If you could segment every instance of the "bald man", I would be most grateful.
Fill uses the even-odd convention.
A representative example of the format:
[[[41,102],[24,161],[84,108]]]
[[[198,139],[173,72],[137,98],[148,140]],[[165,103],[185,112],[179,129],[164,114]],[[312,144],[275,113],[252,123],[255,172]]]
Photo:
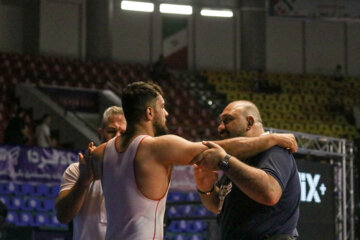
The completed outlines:
[[[294,240],[298,235],[296,228],[299,216],[300,190],[299,178],[295,159],[286,149],[275,146],[253,157],[241,159],[231,156],[220,146],[212,142],[203,142],[209,149],[205,151],[198,157],[199,161],[194,167],[194,174],[201,199],[206,208],[215,213],[219,214],[218,218],[221,231],[222,240]],[[248,101],[236,101],[231,103],[225,108],[220,116],[219,134],[224,139],[236,137],[258,137],[265,134],[260,114],[256,106]],[[217,175],[215,171],[221,169],[224,173],[223,177],[216,183]]]

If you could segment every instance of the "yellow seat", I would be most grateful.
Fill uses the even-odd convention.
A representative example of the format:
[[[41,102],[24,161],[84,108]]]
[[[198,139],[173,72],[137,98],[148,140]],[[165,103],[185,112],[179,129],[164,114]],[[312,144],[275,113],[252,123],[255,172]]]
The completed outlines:
[[[292,130],[293,128],[292,124],[287,122],[282,122],[279,124],[279,128],[281,129],[288,130]]]
[[[290,102],[290,94],[287,94],[283,93],[279,95],[278,100],[278,101],[282,103],[286,102]]]

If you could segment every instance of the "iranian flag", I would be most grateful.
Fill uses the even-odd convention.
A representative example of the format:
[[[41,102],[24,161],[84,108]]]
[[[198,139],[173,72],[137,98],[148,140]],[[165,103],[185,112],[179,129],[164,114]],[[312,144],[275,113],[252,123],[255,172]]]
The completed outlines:
[[[166,62],[170,68],[183,69],[187,69],[188,65],[188,18],[182,17],[175,17],[163,16],[162,34],[163,38],[163,54],[165,58]]]

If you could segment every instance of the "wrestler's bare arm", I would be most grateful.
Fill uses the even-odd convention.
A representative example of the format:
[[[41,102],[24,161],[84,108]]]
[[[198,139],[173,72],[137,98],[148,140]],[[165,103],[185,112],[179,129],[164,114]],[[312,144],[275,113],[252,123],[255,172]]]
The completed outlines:
[[[206,146],[199,142],[192,142],[185,140],[185,139],[175,135],[166,135],[158,137],[151,137],[145,138],[142,144],[142,150],[144,147],[149,154],[160,163],[167,165],[189,165],[194,157],[207,148]]]
[[[151,155],[160,162],[165,164],[186,165],[191,164],[195,156],[207,148],[202,144],[198,142],[194,143],[175,135],[164,135],[164,136],[152,138],[145,138],[142,144],[148,148]],[[238,158],[242,159],[253,156],[276,145],[283,147],[288,148],[293,152],[297,150],[297,145],[294,136],[291,134],[269,134],[258,137],[240,137],[228,139],[220,141],[216,141],[216,143],[223,147],[228,153]]]
[[[255,137],[239,137],[218,141],[213,141],[222,147],[231,155],[236,157],[240,159],[245,159],[257,155],[257,154],[266,150],[276,145],[284,148],[288,148],[292,152],[297,152],[297,145],[296,140],[293,134],[268,134],[263,136]]]

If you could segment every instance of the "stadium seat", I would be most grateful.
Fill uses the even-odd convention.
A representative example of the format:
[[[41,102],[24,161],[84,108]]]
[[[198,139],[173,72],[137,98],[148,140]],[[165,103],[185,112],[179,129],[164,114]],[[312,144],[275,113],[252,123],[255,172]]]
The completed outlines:
[[[43,199],[42,203],[40,205],[39,204],[37,209],[40,211],[49,211],[53,209],[54,209],[55,204],[55,200],[53,199]]]
[[[24,201],[22,197],[18,196],[15,196],[11,198],[9,202],[8,209],[13,210],[19,210],[24,208]]]
[[[51,189],[45,184],[40,184],[40,183],[36,185],[35,188],[33,195],[36,196],[46,196],[50,195],[50,193]]]
[[[1,182],[0,185],[0,194],[3,195],[18,194],[19,192],[19,185],[14,183],[5,182]]]
[[[47,214],[43,213],[37,213],[34,217],[35,221],[35,225],[38,226],[46,226],[50,225],[49,218]]]
[[[58,220],[55,214],[51,214],[49,217],[49,226],[54,227],[63,227],[63,228],[67,226],[66,224],[61,224]]]
[[[6,218],[6,222],[12,224],[17,225],[19,224],[19,220],[18,215],[16,212],[10,211],[9,211]]]
[[[173,191],[169,192],[167,197],[167,201],[171,202],[172,201],[184,201],[184,194],[182,192],[178,192]]]
[[[39,209],[41,204],[40,200],[36,198],[31,197],[27,199],[26,199],[23,205],[22,209],[25,210],[32,211],[37,210]]]
[[[187,238],[186,234],[175,234],[172,239],[173,240],[187,240]]]
[[[188,237],[188,240],[201,240],[206,239],[201,236],[203,235],[197,234],[193,234],[195,235],[190,235],[192,236]]]
[[[8,207],[9,203],[9,198],[6,196],[0,196],[0,201]]]
[[[181,206],[181,212],[182,216],[189,216],[193,215],[193,206],[191,205],[185,205]]]
[[[189,225],[187,229],[188,232],[193,232],[198,233],[202,232],[207,229],[207,223],[201,220],[196,220],[194,221],[190,224]]]
[[[19,214],[19,218],[18,225],[21,226],[32,226],[34,225],[34,221],[33,216],[30,212],[22,212]]]
[[[60,186],[58,185],[54,185],[50,187],[50,190],[48,194],[49,197],[57,197],[58,194],[60,190]]]
[[[195,210],[195,214],[193,215],[198,216],[204,217],[205,216],[213,215],[212,213],[207,210],[204,206],[197,206]]]
[[[198,193],[196,192],[187,192],[185,195],[185,200],[188,201],[200,201],[200,198]]]
[[[169,226],[168,226],[167,230],[174,233],[185,232],[186,232],[187,228],[187,221],[183,220],[179,220],[181,221],[171,221]]]
[[[26,183],[24,183],[20,185],[19,188],[19,192],[18,190],[19,195],[33,195],[34,193],[34,186],[32,184]]]
[[[166,209],[166,212],[167,216],[171,217],[169,218],[174,217],[178,217],[182,215],[182,213],[180,209],[181,206],[178,206],[174,205],[176,206],[171,206]]]

